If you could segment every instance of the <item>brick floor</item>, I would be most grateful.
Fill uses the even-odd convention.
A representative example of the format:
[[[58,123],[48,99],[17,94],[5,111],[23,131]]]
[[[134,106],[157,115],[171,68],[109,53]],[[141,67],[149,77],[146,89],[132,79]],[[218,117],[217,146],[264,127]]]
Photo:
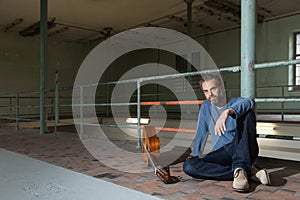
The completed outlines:
[[[9,150],[23,154],[39,160],[44,161],[111,182],[165,199],[191,200],[194,199],[221,199],[225,200],[240,199],[270,199],[274,200],[291,199],[300,199],[300,162],[289,161],[266,158],[258,158],[258,164],[265,167],[271,171],[272,186],[267,186],[251,183],[251,191],[248,193],[238,193],[233,191],[231,187],[232,181],[215,181],[209,180],[193,179],[185,175],[182,171],[182,163],[170,167],[172,175],[182,177],[182,182],[167,185],[158,180],[153,172],[141,173],[129,173],[110,168],[97,160],[88,152],[76,133],[64,132],[59,132],[56,134],[50,134],[40,135],[38,130],[34,129],[26,129],[17,131],[10,128],[1,127],[0,132],[0,147]],[[134,144],[128,141],[115,141],[130,149]],[[131,161],[131,168],[135,164]]]

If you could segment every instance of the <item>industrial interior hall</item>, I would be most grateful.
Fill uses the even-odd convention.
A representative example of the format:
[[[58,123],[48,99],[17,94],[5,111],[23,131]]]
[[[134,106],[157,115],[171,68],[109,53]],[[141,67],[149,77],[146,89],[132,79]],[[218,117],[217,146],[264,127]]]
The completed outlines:
[[[25,1],[1,0],[0,5],[0,95],[0,199],[6,200],[101,199],[173,199],[183,200],[202,199],[300,199],[300,0],[292,0],[86,0],[29,0]],[[217,169],[227,167],[230,179],[217,174]],[[192,160],[197,168],[187,168]],[[212,167],[199,171],[207,165]],[[215,158],[216,152],[222,156]],[[254,151],[256,144],[259,151]],[[230,164],[226,163],[229,156]]]

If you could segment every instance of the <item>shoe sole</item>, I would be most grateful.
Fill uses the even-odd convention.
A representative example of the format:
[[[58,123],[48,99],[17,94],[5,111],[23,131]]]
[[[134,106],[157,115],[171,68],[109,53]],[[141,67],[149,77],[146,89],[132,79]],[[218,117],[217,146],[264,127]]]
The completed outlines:
[[[244,193],[249,192],[249,188],[242,189],[234,188],[232,187],[234,191],[241,193]]]
[[[271,185],[271,182],[270,177],[266,169],[263,169],[264,172],[266,177],[267,177],[267,182],[269,182],[263,185]]]

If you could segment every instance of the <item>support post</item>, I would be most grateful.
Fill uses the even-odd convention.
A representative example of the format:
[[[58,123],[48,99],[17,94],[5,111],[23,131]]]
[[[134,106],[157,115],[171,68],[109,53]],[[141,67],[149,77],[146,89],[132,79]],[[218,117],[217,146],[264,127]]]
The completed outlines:
[[[281,109],[281,121],[284,121],[284,102],[282,102],[281,105],[282,106]],[[284,94],[285,87],[284,86],[280,89],[282,89],[281,93],[282,92],[281,98],[284,98],[285,95]]]
[[[185,1],[187,5],[187,25],[186,23],[187,27],[187,35],[191,37],[192,35],[192,2],[193,4],[194,0],[185,0]]]
[[[255,63],[255,38],[256,16],[256,0],[241,0],[241,96],[249,98],[250,97],[254,99],[255,95],[256,80],[254,67]]]
[[[41,63],[40,70],[40,134],[44,134],[46,131],[46,125],[45,118],[46,114],[45,101],[46,77],[47,61],[47,33],[48,25],[47,8],[48,10],[47,4],[47,0],[40,0],[40,65]]]
[[[80,139],[84,138],[83,137],[84,130],[83,129],[83,107],[84,101],[83,96],[84,98],[84,93],[83,89],[84,89],[82,85],[80,87]]]
[[[16,114],[15,118],[17,119],[15,119],[16,123],[16,130],[19,130],[19,107],[20,109],[19,100],[19,95],[17,92],[16,97],[16,111],[15,116]]]
[[[187,28],[187,35],[190,37],[192,37],[192,5],[194,1],[195,0],[185,0],[185,1],[187,5],[187,20],[186,24]],[[192,57],[191,44],[188,44],[187,55],[187,60],[188,60],[192,61]],[[187,62],[187,72],[192,72],[192,66],[190,62]],[[192,113],[191,109],[187,109],[186,117],[187,116],[192,116],[191,113]],[[187,77],[187,79],[191,84],[192,82],[192,77]],[[187,96],[190,96],[190,92],[191,91],[187,90]]]
[[[57,131],[57,126],[59,122],[59,83],[58,70],[56,70],[55,79],[55,103],[54,101],[55,105],[55,134]]]
[[[9,97],[9,122],[13,121],[12,120],[11,117],[12,119],[12,97]]]
[[[185,0],[185,1],[187,5],[187,20],[186,24],[187,28],[187,35],[190,37],[192,37],[192,4],[194,0]],[[187,58],[188,60],[192,60],[192,52],[191,52],[189,47],[188,46]],[[188,61],[187,66],[187,72],[191,72],[192,70],[191,64]]]
[[[141,117],[141,95],[140,80],[137,80],[137,134],[138,138],[137,143],[137,149],[140,150],[141,150],[142,146],[141,148],[141,121],[140,123]]]

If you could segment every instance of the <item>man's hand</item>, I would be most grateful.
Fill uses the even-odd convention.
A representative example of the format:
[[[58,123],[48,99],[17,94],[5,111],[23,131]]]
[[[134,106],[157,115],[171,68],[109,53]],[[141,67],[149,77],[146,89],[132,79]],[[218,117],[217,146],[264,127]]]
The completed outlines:
[[[226,121],[229,115],[232,114],[233,114],[233,110],[229,108],[229,109],[224,110],[219,117],[216,123],[215,128],[215,135],[219,134],[218,135],[220,136],[225,133],[226,129]]]

